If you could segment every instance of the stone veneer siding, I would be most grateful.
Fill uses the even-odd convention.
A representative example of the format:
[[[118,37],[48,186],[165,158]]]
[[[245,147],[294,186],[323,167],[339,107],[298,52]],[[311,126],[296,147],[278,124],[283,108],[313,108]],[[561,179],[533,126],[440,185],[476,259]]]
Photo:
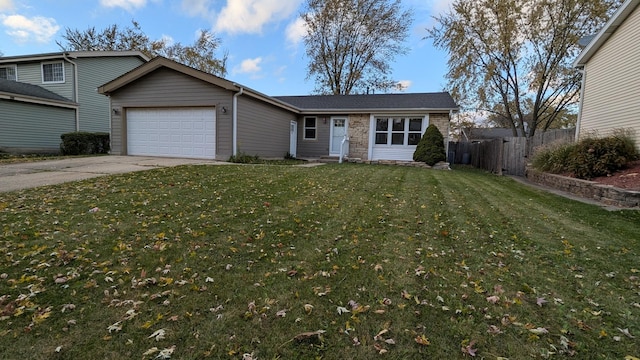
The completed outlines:
[[[349,118],[348,130],[349,134],[349,158],[359,158],[365,160],[368,158],[368,147],[369,135],[370,115],[350,115]]]

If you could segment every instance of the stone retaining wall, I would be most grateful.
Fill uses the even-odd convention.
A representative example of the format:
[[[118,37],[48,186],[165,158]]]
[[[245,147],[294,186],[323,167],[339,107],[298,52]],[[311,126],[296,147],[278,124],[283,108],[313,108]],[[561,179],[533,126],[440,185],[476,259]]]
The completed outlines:
[[[635,191],[627,190],[608,185],[600,184],[596,182],[567,177],[554,174],[544,173],[528,167],[526,170],[526,178],[536,184],[547,186],[585,198],[595,200],[607,205],[629,208],[640,207],[640,191]]]

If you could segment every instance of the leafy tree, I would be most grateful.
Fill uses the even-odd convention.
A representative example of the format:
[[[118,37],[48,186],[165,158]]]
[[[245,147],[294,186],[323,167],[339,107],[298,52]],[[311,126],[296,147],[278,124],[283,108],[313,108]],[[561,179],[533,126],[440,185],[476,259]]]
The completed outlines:
[[[310,59],[308,67],[308,78],[315,78],[317,92],[324,94],[340,94],[363,93],[369,90],[389,90],[398,84],[389,78],[391,70],[390,64],[396,55],[404,54],[407,50],[403,45],[412,22],[412,14],[408,11],[402,11],[401,0],[306,0],[306,11],[302,16],[308,31],[304,39],[307,54]]]
[[[454,0],[450,11],[436,17],[437,25],[429,30],[429,37],[433,39],[436,47],[447,50],[449,54],[447,78],[452,92],[459,102],[494,114],[512,128],[514,136],[523,135],[525,123],[529,126],[527,136],[533,136],[538,128],[545,130],[553,126],[554,122],[577,103],[581,76],[571,65],[581,50],[578,44],[580,38],[596,32],[605,22],[619,0]]]
[[[444,142],[444,138],[442,134],[436,126],[431,123],[427,128],[424,134],[420,140],[413,155],[413,160],[419,162],[424,162],[429,165],[432,166],[439,162],[444,161],[446,158]]]
[[[138,22],[132,20],[132,26],[123,28],[114,24],[102,30],[91,27],[83,31],[76,29],[67,28],[63,37],[65,43],[56,42],[64,51],[79,51],[138,50],[150,57],[163,56],[205,72],[222,76],[226,75],[226,67],[227,53],[221,58],[216,58],[216,51],[220,45],[220,40],[207,30],[201,31],[199,36],[193,45],[186,46],[178,42],[173,44],[168,39],[152,40],[143,32]]]

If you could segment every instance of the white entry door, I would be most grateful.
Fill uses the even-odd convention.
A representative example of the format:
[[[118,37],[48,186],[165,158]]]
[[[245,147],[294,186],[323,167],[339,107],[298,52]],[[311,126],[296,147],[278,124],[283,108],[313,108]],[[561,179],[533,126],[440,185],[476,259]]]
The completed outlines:
[[[340,156],[340,148],[345,136],[348,134],[348,122],[346,118],[339,117],[331,118],[330,143],[330,156]],[[347,149],[345,149],[346,154]]]
[[[297,126],[297,122],[295,121],[291,121],[290,126],[290,148],[289,153],[292,157],[296,157],[297,155]]]

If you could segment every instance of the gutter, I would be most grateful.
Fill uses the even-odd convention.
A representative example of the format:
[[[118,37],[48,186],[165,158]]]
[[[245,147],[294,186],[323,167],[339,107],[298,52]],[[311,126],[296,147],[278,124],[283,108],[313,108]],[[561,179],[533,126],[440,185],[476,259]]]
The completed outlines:
[[[77,64],[69,59],[66,52],[62,53],[64,61],[67,61],[73,65],[74,71],[74,102],[79,103],[78,75]],[[80,125],[79,108],[75,110],[76,124],[75,128],[76,127],[75,131],[77,132],[80,131]]]
[[[575,142],[578,142],[580,133],[582,113],[583,108],[584,96],[586,82],[586,78],[587,74],[585,66],[581,67],[583,68],[577,70],[582,74],[581,81],[580,95],[579,102],[578,111],[576,125],[575,138]]]
[[[234,83],[234,85],[239,87],[239,91],[233,95],[233,102],[232,109],[233,107],[232,120],[232,155],[237,157],[237,143],[238,121],[238,111],[237,106],[238,100],[237,102],[238,97],[244,93],[244,88],[241,86]]]

